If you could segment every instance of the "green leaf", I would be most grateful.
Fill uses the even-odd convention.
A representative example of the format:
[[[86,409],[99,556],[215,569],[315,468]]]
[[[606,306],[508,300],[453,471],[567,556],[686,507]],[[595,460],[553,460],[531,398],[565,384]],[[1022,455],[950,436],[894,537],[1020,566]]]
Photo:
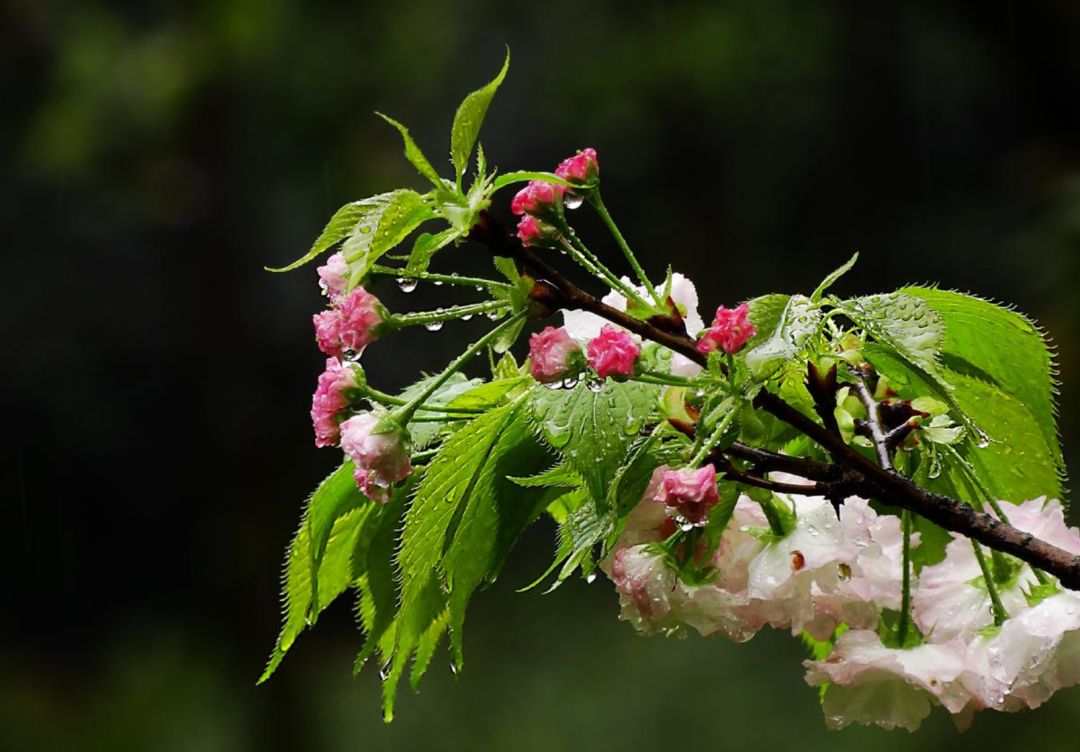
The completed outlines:
[[[411,274],[421,273],[426,271],[435,253],[452,242],[461,237],[462,233],[457,228],[450,228],[437,234],[424,233],[419,236],[414,244],[406,266],[406,271]]]
[[[530,400],[532,412],[538,434],[564,457],[568,464],[582,476],[594,500],[603,505],[607,499],[609,486],[625,458],[631,437],[639,431],[646,418],[655,410],[658,390],[653,386],[634,382],[618,383],[609,380],[601,391],[595,392],[582,383],[573,389],[555,390],[539,387],[533,390]]]
[[[805,296],[795,295],[787,299],[781,314],[776,317],[775,310],[779,301],[775,295],[759,300],[760,320],[770,329],[759,329],[758,335],[763,338],[746,353],[745,360],[748,370],[756,381],[765,381],[787,362],[801,356],[811,337],[818,329],[822,315],[820,309]],[[751,320],[757,326],[754,315],[755,309],[751,305]]]
[[[943,364],[953,372],[962,372],[992,383],[1013,397],[1029,411],[1042,431],[1044,442],[1058,466],[1064,480],[1065,469],[1056,427],[1056,370],[1051,351],[1039,328],[1027,317],[1017,312],[975,297],[956,292],[922,287],[909,287],[900,291],[923,300],[941,316],[945,324],[946,336],[942,354]]]
[[[512,485],[506,476],[535,472],[551,460],[531,436],[525,421],[523,400],[481,415],[454,434],[429,465],[406,517],[398,561],[402,577],[401,600],[392,655],[392,667],[384,686],[384,709],[388,720],[392,718],[394,694],[410,655],[419,647],[421,638],[446,606],[450,606],[455,651],[460,665],[460,636],[467,599],[482,580],[494,576],[521,529],[539,513],[542,489],[531,491]]]
[[[376,114],[398,130],[402,136],[405,146],[405,156],[418,171],[423,176],[433,183],[437,189],[445,186],[437,172],[427,159],[411,137],[407,128],[400,123],[385,115],[377,112]]]
[[[579,488],[583,486],[584,482],[580,474],[574,470],[565,462],[561,462],[538,474],[526,477],[509,477],[510,481],[522,487],[565,488]]]
[[[336,212],[312,247],[305,256],[287,266],[279,268],[266,267],[267,271],[276,272],[286,272],[304,265],[339,242],[351,237],[360,236],[370,242],[370,238],[384,211],[398,192],[394,191],[347,204]]]
[[[489,195],[502,188],[508,185],[524,182],[533,181],[541,181],[569,187],[573,187],[573,184],[558,176],[553,173],[546,172],[524,171],[517,171],[498,176],[494,181],[489,192]]]
[[[484,385],[480,379],[468,379],[464,374],[454,373],[424,403],[429,405],[446,407],[464,395]],[[436,438],[442,428],[441,424],[434,422],[411,422],[408,427],[413,447],[418,450],[425,448]],[[424,391],[438,375],[423,378],[400,393],[397,397],[408,402]],[[418,410],[414,417],[431,417],[445,414],[432,411]]]
[[[859,253],[855,253],[846,263],[826,277],[811,295],[810,300],[814,303],[819,303],[822,299],[824,293],[844,275],[853,268],[859,257]]]
[[[466,97],[457,110],[452,128],[451,141],[451,152],[458,183],[467,167],[472,151],[492,98],[506,75],[510,60],[509,48],[504,63],[498,75],[490,83]]]
[[[350,264],[353,284],[363,277],[378,260],[382,256],[397,245],[423,222],[433,218],[435,214],[422,195],[410,190],[398,190],[390,194],[391,198],[386,204],[379,215],[377,224],[373,232],[353,234],[342,248],[343,255]]]
[[[283,626],[270,661],[258,683],[266,681],[275,670],[301,631],[310,623],[314,622],[320,610],[325,608],[353,582],[350,560],[356,538],[375,505],[369,502],[358,492],[352,477],[353,467],[351,462],[346,462],[323,481],[309,499],[298,531],[289,547],[285,565],[283,598],[285,605]]]
[[[516,376],[511,378],[505,378],[483,383],[462,393],[446,405],[449,407],[464,410],[486,410],[502,405],[518,397],[532,382],[531,376]]]
[[[384,661],[389,660],[392,654],[394,635],[393,627],[397,610],[397,572],[394,564],[398,538],[398,529],[412,485],[408,483],[406,488],[398,489],[386,504],[375,507],[370,513],[373,517],[356,539],[352,557],[352,570],[357,596],[357,616],[366,639],[354,666],[354,675],[359,671],[370,656],[379,651]]]
[[[880,343],[892,348],[908,361],[941,383],[946,390],[949,384],[941,377],[939,357],[945,337],[945,325],[941,316],[922,300],[907,294],[896,292],[858,298],[841,302],[840,307],[844,313]]]

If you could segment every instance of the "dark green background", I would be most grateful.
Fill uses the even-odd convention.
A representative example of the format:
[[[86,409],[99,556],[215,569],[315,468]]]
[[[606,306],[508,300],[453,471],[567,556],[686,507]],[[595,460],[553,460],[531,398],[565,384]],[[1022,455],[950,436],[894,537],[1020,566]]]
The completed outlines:
[[[869,730],[828,733],[801,672],[802,649],[786,635],[764,632],[748,645],[638,638],[621,622],[610,584],[573,583],[553,595],[513,593],[545,567],[553,530],[531,530],[494,589],[477,597],[466,635],[467,671],[455,681],[441,656],[418,696],[403,695],[394,725],[380,725],[377,672],[348,678],[358,640],[344,602],[302,639],[269,685],[253,687],[278,629],[279,566],[305,495],[336,461],[335,452],[314,450],[307,410],[321,362],[309,318],[321,306],[313,269],[274,277],[260,268],[299,257],[339,204],[390,188],[423,185],[402,157],[398,135],[371,114],[377,108],[407,123],[428,155],[445,165],[451,116],[461,96],[493,76],[509,42],[514,62],[481,136],[491,161],[502,169],[549,169],[576,149],[592,145],[600,154],[606,202],[657,276],[667,262],[698,280],[704,311],[768,291],[806,291],[857,250],[863,260],[837,291],[857,294],[929,280],[1018,305],[1042,322],[1059,346],[1065,455],[1075,459],[1080,351],[1080,6],[1073,0],[875,3],[747,0],[721,3],[533,2],[300,3],[296,0],[108,3],[9,0],[0,11],[0,328],[3,344],[0,485],[3,591],[0,608],[0,748],[7,750],[348,750],[905,749],[1011,748],[1076,750],[1080,689],[1063,692],[1038,713],[982,715],[963,737],[938,713],[917,736]],[[375,344],[363,359],[373,384],[389,391],[444,363],[484,326],[476,321]],[[443,287],[404,296],[392,287],[379,293],[394,311],[450,300]],[[443,270],[484,270],[483,251],[466,247],[439,257]],[[581,230],[604,255],[615,252],[591,220],[582,216]]]

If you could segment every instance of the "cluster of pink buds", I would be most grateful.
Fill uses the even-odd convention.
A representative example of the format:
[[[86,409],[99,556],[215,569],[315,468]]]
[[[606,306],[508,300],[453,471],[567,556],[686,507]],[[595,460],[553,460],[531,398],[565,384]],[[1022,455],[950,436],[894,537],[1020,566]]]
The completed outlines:
[[[729,311],[724,305],[718,308],[712,325],[700,339],[697,344],[698,352],[707,353],[720,349],[730,355],[737,353],[757,331],[754,325],[748,320],[749,306],[746,302]]]
[[[566,186],[538,180],[530,182],[513,197],[510,210],[516,215],[523,215],[518,225],[517,235],[525,246],[541,244],[545,242],[557,242],[560,236],[558,230],[546,221],[558,201],[566,198],[568,208],[573,208],[580,204],[581,196],[575,196],[574,191]],[[562,161],[554,173],[558,176],[575,185],[593,184],[598,180],[599,170],[595,149],[587,148],[576,155]]]
[[[634,376],[636,364],[641,354],[641,347],[631,334],[605,324],[596,336],[588,340],[584,354],[580,345],[566,328],[549,327],[530,337],[530,351],[531,373],[538,382],[551,385],[570,380],[575,381],[586,365],[594,369],[599,379],[625,380]]]
[[[330,257],[326,265],[318,268],[320,283],[330,300],[331,308],[312,316],[319,348],[328,355],[340,357],[350,354],[355,357],[360,355],[366,346],[378,338],[385,326],[387,314],[379,299],[360,286],[346,295],[348,269],[342,254],[338,253]]]
[[[330,356],[312,399],[311,415],[317,447],[339,446],[355,464],[354,477],[360,490],[373,501],[386,502],[390,485],[407,477],[412,471],[408,449],[408,434],[388,413],[380,417],[369,412],[351,413],[360,396],[361,380],[357,367],[345,359],[346,355],[359,356],[366,346],[377,339],[387,320],[386,311],[376,297],[360,286],[347,294],[348,267],[341,253],[335,253],[318,271],[320,285],[330,300],[331,308],[313,316],[319,349]]]
[[[944,561],[912,574],[912,617],[923,638],[914,647],[887,645],[878,632],[882,613],[902,608],[903,538],[899,517],[877,514],[864,499],[849,497],[836,512],[829,500],[814,496],[774,497],[794,512],[794,527],[781,536],[773,532],[759,504],[741,496],[717,547],[704,563],[715,575],[687,584],[659,545],[678,533],[671,519],[683,520],[682,531],[700,523],[718,495],[705,469],[673,471],[660,467],[640,503],[631,513],[612,553],[602,566],[618,588],[623,617],[644,633],[692,629],[706,636],[720,633],[737,642],[748,640],[766,625],[836,642],[826,659],[805,661],[808,684],[826,686],[822,700],[828,725],[839,729],[852,723],[916,729],[935,706],[944,706],[963,729],[979,709],[1010,711],[1038,707],[1059,689],[1080,683],[1080,594],[1043,583],[1029,566],[1014,560],[1015,572],[1000,584],[999,598],[1010,615],[999,628],[993,626],[991,599],[969,540],[957,536],[948,546]],[[1008,507],[1012,525],[1075,554],[1080,554],[1080,530],[1066,527],[1060,503],[1040,499]]]

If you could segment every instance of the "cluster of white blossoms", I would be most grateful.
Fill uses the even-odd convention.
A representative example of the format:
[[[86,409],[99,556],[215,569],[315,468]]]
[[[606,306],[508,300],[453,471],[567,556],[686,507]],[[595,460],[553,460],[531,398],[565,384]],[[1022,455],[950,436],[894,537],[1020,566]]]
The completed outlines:
[[[947,708],[960,728],[969,726],[974,711],[988,708],[1007,711],[1038,707],[1060,688],[1080,683],[1080,594],[1041,584],[1029,566],[1010,560],[1011,576],[997,588],[1009,618],[999,627],[994,625],[991,600],[970,540],[954,538],[941,562],[924,568],[911,582],[912,616],[924,639],[907,649],[884,645],[878,631],[883,612],[902,609],[903,541],[900,518],[875,512],[864,498],[850,497],[836,510],[826,498],[810,496],[776,497],[793,509],[796,523],[786,536],[774,535],[760,506],[745,495],[736,502],[733,516],[709,560],[697,562],[715,573],[703,583],[685,583],[661,543],[679,529],[671,524],[669,508],[654,500],[662,472],[658,471],[643,499],[627,519],[625,529],[602,567],[618,588],[623,617],[645,634],[690,628],[707,637],[719,633],[736,642],[747,641],[766,625],[835,642],[825,660],[806,660],[808,684],[826,687],[822,697],[827,723],[835,729],[858,723],[916,730],[935,704]],[[1066,527],[1061,504],[1040,499],[1008,506],[1011,525],[1073,553],[1080,554],[1080,531]]]

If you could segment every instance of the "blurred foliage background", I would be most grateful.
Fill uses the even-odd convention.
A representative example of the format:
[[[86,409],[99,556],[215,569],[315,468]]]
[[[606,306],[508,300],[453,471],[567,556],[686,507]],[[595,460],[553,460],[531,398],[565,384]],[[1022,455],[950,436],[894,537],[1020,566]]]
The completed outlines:
[[[619,621],[611,585],[574,583],[551,595],[514,593],[546,566],[552,529],[531,530],[495,588],[477,599],[466,636],[468,670],[454,678],[445,657],[388,728],[379,721],[377,671],[349,679],[358,640],[345,602],[327,614],[267,686],[253,687],[278,629],[279,565],[306,494],[337,461],[336,453],[314,450],[307,410],[322,360],[312,341],[310,315],[321,306],[313,269],[276,277],[261,269],[300,256],[339,204],[419,180],[401,155],[399,136],[371,113],[377,108],[408,124],[428,155],[446,154],[451,117],[459,98],[493,76],[509,42],[514,62],[481,136],[489,158],[502,169],[550,169],[579,147],[599,150],[607,204],[658,277],[668,262],[698,281],[703,311],[769,291],[806,292],[856,250],[864,255],[838,292],[872,292],[929,280],[1017,305],[1043,323],[1059,347],[1065,456],[1076,462],[1080,390],[1080,6],[1073,0],[874,3],[776,2],[331,2],[247,0],[117,2],[8,0],[0,10],[0,326],[3,342],[0,490],[4,594],[0,623],[0,748],[7,750],[497,750],[709,748],[846,749],[1075,748],[1080,688],[1062,693],[1036,714],[984,714],[962,738],[940,713],[916,737],[872,729],[826,732],[813,690],[802,684],[802,648],[785,634],[763,633],[745,647],[701,639],[644,641]],[[364,358],[372,383],[389,391],[444,363],[484,325],[475,321],[376,344]],[[380,293],[393,309],[434,305],[440,290],[404,296],[392,286]],[[440,256],[443,269],[483,270],[483,253],[466,248]],[[605,250],[596,224],[582,216],[581,230]]]

